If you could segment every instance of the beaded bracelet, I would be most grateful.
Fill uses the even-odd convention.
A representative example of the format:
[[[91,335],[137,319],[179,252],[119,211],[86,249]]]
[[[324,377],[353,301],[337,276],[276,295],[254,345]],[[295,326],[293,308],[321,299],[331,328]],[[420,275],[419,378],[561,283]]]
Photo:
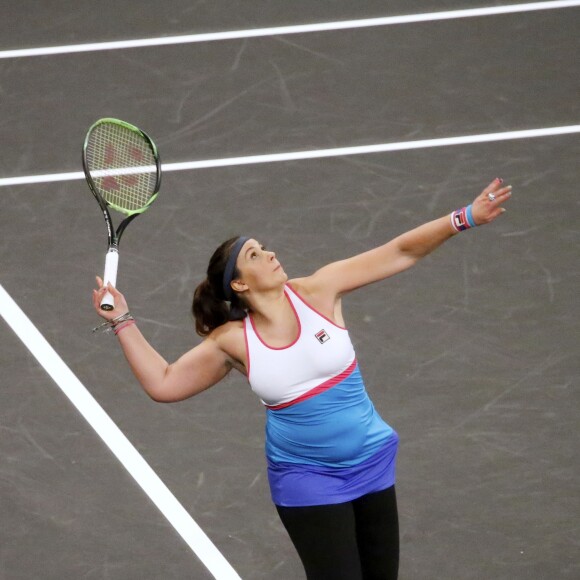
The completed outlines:
[[[133,318],[119,325],[114,326],[113,329],[114,334],[117,335],[124,329],[137,323],[136,322]]]
[[[129,311],[117,317],[103,323],[92,330],[93,333],[99,330],[101,330],[105,332],[109,332],[117,326],[124,322],[131,321],[135,320]]]
[[[477,224],[474,222],[472,214],[472,203],[468,206],[454,211],[450,214],[451,226],[458,232],[460,232],[473,227],[476,227]]]

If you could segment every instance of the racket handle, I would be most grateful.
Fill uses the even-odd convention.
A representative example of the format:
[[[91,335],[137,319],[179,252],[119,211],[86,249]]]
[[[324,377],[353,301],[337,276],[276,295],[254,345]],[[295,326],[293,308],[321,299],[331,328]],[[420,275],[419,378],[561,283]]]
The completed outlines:
[[[106,255],[105,268],[103,282],[104,286],[106,286],[110,283],[114,286],[116,286],[116,281],[119,256],[117,249],[111,248]],[[101,302],[100,306],[102,310],[109,311],[114,309],[114,298],[108,290]]]

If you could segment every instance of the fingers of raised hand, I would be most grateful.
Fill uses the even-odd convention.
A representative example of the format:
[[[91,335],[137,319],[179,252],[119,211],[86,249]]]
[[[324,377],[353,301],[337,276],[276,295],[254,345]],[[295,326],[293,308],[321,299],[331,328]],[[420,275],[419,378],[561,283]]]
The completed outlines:
[[[497,178],[489,184],[483,191],[480,197],[485,201],[492,202],[501,203],[501,201],[505,201],[511,195],[512,185],[503,186],[503,181],[501,178]]]
[[[503,179],[499,177],[495,179],[483,190],[483,194],[486,194],[490,192],[495,192],[503,183]]]
[[[512,196],[512,188],[510,185],[504,186],[502,178],[497,178],[487,186],[475,200],[473,206],[473,216],[477,224],[489,223],[505,212],[505,208],[499,207]]]
[[[497,206],[506,201],[512,194],[512,186],[508,185],[499,189],[482,194],[483,201]]]

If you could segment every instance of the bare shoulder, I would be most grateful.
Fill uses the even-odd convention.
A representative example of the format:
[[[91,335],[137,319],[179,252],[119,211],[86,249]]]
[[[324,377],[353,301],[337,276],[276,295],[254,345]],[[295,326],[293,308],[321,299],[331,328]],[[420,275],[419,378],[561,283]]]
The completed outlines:
[[[288,284],[293,291],[297,293],[302,300],[317,311],[337,324],[344,326],[344,320],[342,315],[341,300],[334,290],[326,285],[319,279],[316,273],[311,276],[289,280]]]
[[[295,278],[290,280],[289,279],[287,283],[294,291],[303,296],[309,296],[312,292],[313,289],[312,276],[307,276],[309,277]]]
[[[324,283],[324,279],[320,276],[318,271],[311,275],[306,277],[292,279],[288,281],[288,286],[306,300],[327,302],[336,299],[336,293]]]

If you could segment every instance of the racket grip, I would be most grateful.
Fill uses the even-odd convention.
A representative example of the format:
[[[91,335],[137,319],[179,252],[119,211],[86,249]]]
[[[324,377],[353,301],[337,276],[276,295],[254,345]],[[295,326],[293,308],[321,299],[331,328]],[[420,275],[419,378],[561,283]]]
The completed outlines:
[[[117,249],[111,248],[106,255],[105,268],[103,280],[104,287],[110,283],[114,286],[116,286],[116,282],[118,265],[119,255]],[[102,310],[109,311],[114,309],[114,298],[108,290],[101,302],[100,306]]]

